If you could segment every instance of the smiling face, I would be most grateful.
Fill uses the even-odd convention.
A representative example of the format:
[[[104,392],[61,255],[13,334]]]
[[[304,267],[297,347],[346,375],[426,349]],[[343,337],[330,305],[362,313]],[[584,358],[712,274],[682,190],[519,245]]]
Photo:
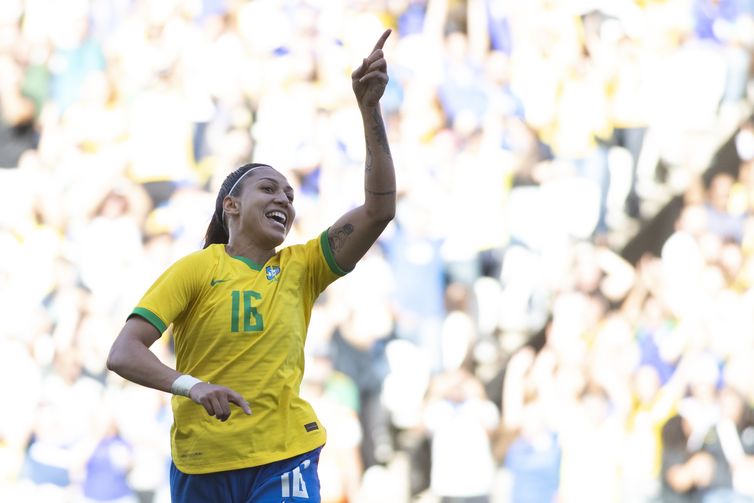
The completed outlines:
[[[293,206],[293,190],[285,176],[269,166],[259,166],[244,176],[233,195],[226,196],[223,202],[223,206],[229,225],[235,227],[235,231],[243,234],[261,248],[275,248],[283,242],[291,227],[295,216],[295,210]]]

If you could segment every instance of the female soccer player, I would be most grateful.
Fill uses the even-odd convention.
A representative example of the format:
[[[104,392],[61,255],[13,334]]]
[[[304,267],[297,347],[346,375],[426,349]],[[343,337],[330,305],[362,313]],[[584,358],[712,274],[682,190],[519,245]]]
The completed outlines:
[[[283,175],[266,164],[248,164],[231,173],[221,186],[202,250],[187,255],[168,268],[143,296],[112,346],[107,363],[109,369],[138,384],[173,393],[171,492],[174,503],[320,501],[317,463],[327,436],[312,407],[298,395],[304,368],[304,342],[313,304],[318,295],[332,282],[354,268],[394,216],[396,203],[394,170],[379,103],[389,78],[382,48],[389,35],[389,29],[382,34],[371,53],[352,74],[352,86],[362,116],[366,143],[364,204],[346,213],[322,234],[304,244],[277,249],[282,244],[294,221],[293,190]],[[172,323],[177,369],[165,366],[149,348]]]

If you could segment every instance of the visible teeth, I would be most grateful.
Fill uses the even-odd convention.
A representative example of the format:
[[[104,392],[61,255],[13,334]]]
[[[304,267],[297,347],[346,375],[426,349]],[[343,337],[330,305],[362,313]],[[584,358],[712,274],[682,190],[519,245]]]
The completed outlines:
[[[287,219],[286,215],[282,212],[278,211],[273,211],[268,213],[267,212],[266,216],[275,220],[283,224],[285,224],[287,220]]]

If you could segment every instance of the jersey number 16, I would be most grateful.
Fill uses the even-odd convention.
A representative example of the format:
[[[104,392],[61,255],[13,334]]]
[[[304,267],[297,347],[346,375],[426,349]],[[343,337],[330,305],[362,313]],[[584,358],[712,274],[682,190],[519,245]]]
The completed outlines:
[[[231,328],[231,332],[237,332],[262,331],[264,327],[262,316],[252,304],[252,299],[261,300],[261,293],[251,290],[246,291],[232,291],[231,295],[232,299]],[[242,315],[241,312],[241,304],[242,306]]]

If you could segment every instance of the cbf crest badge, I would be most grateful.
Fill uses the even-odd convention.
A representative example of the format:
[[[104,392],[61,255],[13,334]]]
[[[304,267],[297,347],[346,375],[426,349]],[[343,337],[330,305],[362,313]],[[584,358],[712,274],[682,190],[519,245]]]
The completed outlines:
[[[280,273],[280,267],[278,266],[267,266],[265,270],[268,281],[277,281],[279,273]]]

